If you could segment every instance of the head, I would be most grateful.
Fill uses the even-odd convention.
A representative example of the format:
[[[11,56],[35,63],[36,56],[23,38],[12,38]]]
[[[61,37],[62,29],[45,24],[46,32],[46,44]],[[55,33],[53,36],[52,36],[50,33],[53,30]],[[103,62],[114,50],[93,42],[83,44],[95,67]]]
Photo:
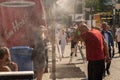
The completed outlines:
[[[79,41],[80,39],[80,35],[88,31],[89,30],[88,26],[84,23],[80,23],[79,25],[78,23],[78,27],[76,31],[75,32],[74,39],[75,41]]]
[[[107,31],[108,29],[108,24],[105,22],[103,22],[101,26],[102,30]]]
[[[7,63],[11,61],[10,52],[8,48],[6,47],[1,47],[0,50],[0,61],[4,62],[2,63]]]
[[[47,28],[43,25],[40,26],[41,30],[40,33],[41,31],[41,36],[43,40],[47,38],[46,35],[47,37]]]
[[[88,26],[84,23],[79,23],[78,26],[78,30],[81,32],[79,33],[83,33],[89,30]]]
[[[111,28],[108,24],[107,29],[107,30],[111,30]]]
[[[41,25],[39,27],[33,28],[33,30],[37,37],[39,37],[43,40],[46,39],[47,32],[47,28],[45,26]]]

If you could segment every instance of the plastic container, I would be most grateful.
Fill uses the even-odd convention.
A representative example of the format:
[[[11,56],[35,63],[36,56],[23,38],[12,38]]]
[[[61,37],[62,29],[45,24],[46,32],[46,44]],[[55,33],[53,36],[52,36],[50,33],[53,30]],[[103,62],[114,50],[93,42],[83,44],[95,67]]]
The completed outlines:
[[[31,58],[32,56],[32,51],[33,49],[27,46],[18,46],[10,48],[11,56],[12,62],[13,60],[16,64],[17,62],[18,67],[18,71],[33,71],[33,62]]]

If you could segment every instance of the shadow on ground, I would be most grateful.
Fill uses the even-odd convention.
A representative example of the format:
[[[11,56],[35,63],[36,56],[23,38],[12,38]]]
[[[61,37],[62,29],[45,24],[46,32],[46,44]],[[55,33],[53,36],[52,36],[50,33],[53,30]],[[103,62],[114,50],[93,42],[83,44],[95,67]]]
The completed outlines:
[[[56,69],[56,79],[60,79],[69,78],[85,78],[86,76],[84,72],[83,71],[82,72],[80,68],[75,66],[75,64],[68,64],[70,65],[66,64],[57,64]],[[52,75],[49,77],[52,78]]]

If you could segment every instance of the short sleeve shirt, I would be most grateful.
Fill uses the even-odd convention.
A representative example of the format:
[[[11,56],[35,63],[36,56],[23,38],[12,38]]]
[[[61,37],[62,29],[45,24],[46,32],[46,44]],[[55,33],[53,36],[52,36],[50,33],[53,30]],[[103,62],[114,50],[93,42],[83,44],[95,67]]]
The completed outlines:
[[[93,29],[91,30],[86,32],[81,35],[82,39],[85,41],[86,49],[86,56],[88,61],[90,60],[94,61],[92,60],[100,60],[104,59],[104,55],[103,46],[103,37],[100,32],[100,31]]]

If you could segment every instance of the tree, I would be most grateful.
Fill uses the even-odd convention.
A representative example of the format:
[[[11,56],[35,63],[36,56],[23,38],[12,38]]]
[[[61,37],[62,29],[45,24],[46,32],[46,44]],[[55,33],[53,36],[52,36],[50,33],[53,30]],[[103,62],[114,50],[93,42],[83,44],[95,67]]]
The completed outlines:
[[[95,13],[100,12],[110,11],[112,7],[112,0],[86,0],[86,6],[87,8],[91,8],[92,7],[93,8]]]
[[[98,1],[100,0],[86,0],[86,7],[89,8],[93,8],[94,12],[97,13],[95,12],[100,12],[100,1],[104,1],[102,0]]]

